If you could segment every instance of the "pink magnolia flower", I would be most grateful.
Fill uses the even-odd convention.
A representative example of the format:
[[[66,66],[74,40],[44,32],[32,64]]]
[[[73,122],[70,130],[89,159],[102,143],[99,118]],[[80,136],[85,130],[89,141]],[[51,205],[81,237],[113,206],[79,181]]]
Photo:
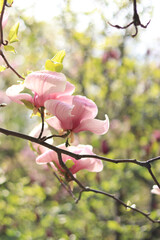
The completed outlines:
[[[151,191],[151,193],[155,194],[160,195],[160,189],[157,185],[153,185],[153,187]]]
[[[24,100],[33,104],[36,108],[43,107],[46,100],[53,99],[62,99],[62,98],[68,102],[69,100],[68,95],[72,94],[75,88],[73,85],[66,81],[66,78],[64,74],[55,72],[48,71],[44,70],[45,71],[40,71],[34,72],[28,75],[25,80],[24,83],[22,83],[18,85],[14,85],[8,88],[6,92],[6,93],[11,100],[20,104],[22,104]],[[23,88],[27,88],[29,89],[33,92],[33,96],[27,93],[20,93],[25,89]]]
[[[45,102],[45,106],[48,111],[55,116],[46,120],[48,124],[58,131],[65,130],[70,130],[73,132],[77,133],[83,131],[90,131],[96,134],[100,135],[104,134],[108,131],[109,127],[109,120],[107,115],[105,115],[106,119],[104,121],[95,119],[96,115],[97,115],[98,111],[96,104],[91,100],[83,96],[72,96],[72,104],[68,104],[57,100],[49,100]]]
[[[32,142],[28,143],[30,144],[31,148],[39,154],[41,154],[45,152],[46,151],[48,151],[48,148],[45,147],[36,143]],[[41,123],[35,127],[30,133],[29,135],[33,137],[38,138],[41,131],[42,124]],[[48,127],[48,125],[45,121],[44,125],[44,129],[43,132],[42,137],[46,137],[52,135],[51,132]],[[46,142],[49,144],[53,144],[53,138],[51,138],[45,141]]]
[[[79,160],[74,159],[74,158],[67,155],[62,154],[62,158],[63,162],[67,164],[69,160],[71,162],[70,167],[68,167],[72,173],[73,174],[83,169],[85,169],[91,172],[98,172],[102,171],[103,167],[103,164],[101,160],[93,158],[83,158]],[[57,153],[51,150],[45,152],[44,153],[37,157],[36,161],[38,164],[54,163],[54,165],[52,164],[51,165],[54,169],[58,170],[62,173],[64,173],[64,169],[60,166],[59,161],[57,155]],[[94,155],[94,153],[92,151],[92,146],[88,145],[69,146],[67,149],[65,146],[65,144],[61,144],[63,145],[57,146],[61,149],[67,150],[76,154],[82,155],[85,154]]]

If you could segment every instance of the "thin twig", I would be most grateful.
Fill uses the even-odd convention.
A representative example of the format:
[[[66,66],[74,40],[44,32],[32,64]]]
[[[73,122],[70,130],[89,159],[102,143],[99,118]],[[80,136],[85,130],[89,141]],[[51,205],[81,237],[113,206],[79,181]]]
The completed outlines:
[[[8,68],[9,68],[20,78],[24,80],[26,78],[24,78],[11,66],[6,58],[3,53],[1,49],[0,52],[0,57],[1,55],[6,64]]]
[[[49,163],[47,164],[50,169],[52,170],[54,175],[60,183],[65,190],[70,194],[75,201],[77,201],[77,199],[74,195],[70,188],[63,182],[63,179],[62,181],[58,175],[57,175],[55,171],[54,172],[53,169]]]
[[[133,210],[139,213],[144,216],[149,220],[154,223],[160,223],[160,220],[153,220],[153,219],[149,217],[149,213],[145,213],[142,211],[126,204],[124,202],[117,198],[115,196],[102,191],[93,189],[88,187],[85,187],[78,179],[74,177],[70,170],[69,170],[65,164],[62,159],[62,154],[65,154],[74,157],[75,159],[79,159],[87,157],[95,158],[107,161],[114,163],[126,163],[124,162],[133,163],[139,165],[148,169],[149,172],[153,179],[156,183],[157,184],[158,182],[156,178],[152,173],[150,165],[149,160],[142,162],[143,161],[138,161],[135,159],[126,159],[117,160],[109,159],[102,157],[94,155],[80,155],[73,153],[70,152],[63,149],[60,149],[45,142],[44,142],[40,139],[35,138],[27,135],[12,131],[1,128],[0,127],[0,132],[6,135],[9,135],[34,142],[44,146],[56,152],[58,156],[59,162],[63,169],[65,170],[66,174],[66,179],[69,181],[74,180],[81,189],[78,200],[76,201],[77,203],[80,199],[83,192],[92,192],[102,194],[111,198],[112,198],[117,201],[124,206]]]
[[[152,167],[148,168],[148,170],[150,174],[152,177],[152,178],[158,187],[160,188],[160,184],[157,179],[154,175],[151,169],[151,168]]]
[[[132,35],[132,37],[135,37],[138,33],[138,26],[142,27],[143,28],[147,28],[147,27],[149,24],[151,20],[150,19],[146,25],[144,25],[142,24],[139,17],[137,9],[137,4],[136,0],[133,0],[133,21],[132,21],[128,24],[126,26],[114,25],[108,22],[110,26],[111,25],[113,27],[120,29],[126,29],[132,25],[134,25],[135,29],[135,34]]]
[[[23,139],[28,140],[32,142],[37,143],[50,149],[54,151],[58,154],[63,154],[68,155],[72,157],[77,160],[85,158],[92,158],[99,159],[103,161],[114,163],[116,164],[121,163],[132,163],[148,169],[150,168],[150,160],[152,163],[153,159],[144,161],[139,161],[135,159],[114,159],[106,158],[101,156],[95,155],[84,155],[76,154],[60,148],[56,147],[45,142],[40,139],[35,138],[24,134],[13,131],[8,130],[6,129],[0,128],[0,132],[6,135],[9,135]],[[152,178],[156,184],[157,185],[158,180],[155,181],[155,176],[154,178],[152,174],[150,174]],[[64,162],[63,164],[65,165]],[[159,187],[159,184],[158,185]]]
[[[3,17],[4,13],[7,0],[4,0],[1,13],[0,16],[0,46],[3,45],[7,45],[8,43],[8,41],[5,41],[4,43],[3,38],[3,29],[2,25]]]
[[[85,192],[93,192],[95,193],[104,195],[113,199],[118,202],[126,208],[128,208],[134,211],[139,213],[145,217],[150,221],[153,223],[160,223],[160,220],[153,220],[153,219],[149,217],[150,213],[146,213],[140,210],[139,209],[126,204],[121,200],[114,195],[98,190],[87,187],[86,188],[81,190],[79,194],[79,196],[76,203],[78,203],[82,196],[82,193]]]
[[[62,156],[60,152],[57,152],[58,157],[59,161],[59,163],[63,169],[64,169],[66,173],[65,176],[68,181],[73,181],[71,180],[75,181],[80,188],[85,189],[85,186],[74,177],[72,173],[69,169],[65,164],[62,159]]]
[[[70,133],[69,129],[65,134],[61,135],[56,135],[54,134],[48,137],[46,137],[46,136],[41,138],[42,141],[45,141],[51,138],[64,138],[68,137],[68,136]]]
[[[41,131],[38,138],[41,139],[44,129],[44,107],[41,107],[39,110],[39,112],[41,116],[41,122],[42,124]]]

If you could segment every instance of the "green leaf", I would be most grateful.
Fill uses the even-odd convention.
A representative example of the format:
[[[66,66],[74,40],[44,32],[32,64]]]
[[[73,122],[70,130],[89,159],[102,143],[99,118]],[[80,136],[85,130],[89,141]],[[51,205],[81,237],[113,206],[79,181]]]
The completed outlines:
[[[62,50],[58,52],[51,60],[49,58],[46,62],[45,65],[45,69],[50,71],[61,72],[63,68],[63,64],[62,63],[65,56],[65,50]]]
[[[54,62],[53,61],[48,59],[45,64],[45,69],[50,71],[57,72],[61,72],[63,68],[63,64]]]
[[[15,24],[15,26],[14,24],[10,30],[8,38],[9,38],[9,42],[11,43],[19,41],[17,36],[19,27],[19,22]]]
[[[65,56],[65,50],[62,50],[60,51],[51,59],[53,62],[62,63]]]
[[[23,99],[23,100],[20,101],[23,102],[25,106],[29,109],[33,110],[34,107],[32,103],[28,101]]]
[[[2,72],[7,68],[5,66],[1,65],[0,68],[0,72]]]
[[[65,164],[66,164],[67,168],[70,168],[75,164],[72,159],[68,159]]]
[[[5,45],[4,47],[5,51],[7,51],[11,52],[16,53],[15,48],[13,46],[9,45]]]

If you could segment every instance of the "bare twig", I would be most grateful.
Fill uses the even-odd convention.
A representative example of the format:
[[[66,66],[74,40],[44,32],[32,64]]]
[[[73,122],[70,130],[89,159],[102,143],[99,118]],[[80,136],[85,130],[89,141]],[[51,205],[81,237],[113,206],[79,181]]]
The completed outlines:
[[[110,159],[95,155],[80,155],[58,148],[47,143],[41,140],[27,135],[12,131],[6,129],[0,128],[0,132],[8,136],[9,135],[34,142],[46,147],[56,152],[58,156],[59,162],[61,166],[65,171],[66,180],[69,181],[75,181],[77,184],[81,189],[78,199],[76,200],[77,204],[78,202],[81,198],[83,192],[92,192],[110,197],[111,198],[118,202],[125,207],[128,208],[132,209],[134,211],[139,213],[145,217],[149,220],[154,223],[160,223],[160,220],[155,220],[149,217],[150,214],[142,211],[132,206],[130,206],[126,204],[121,200],[114,195],[98,190],[87,187],[82,184],[78,179],[74,177],[70,170],[69,170],[65,164],[62,159],[62,154],[65,154],[70,156],[78,160],[79,159],[88,157],[92,158],[101,159],[101,160],[110,162],[115,163],[127,163],[125,162],[131,163],[147,168],[152,178],[158,186],[160,186],[156,178],[151,170],[150,162],[151,160],[152,163],[153,159],[148,160],[143,162],[144,161],[139,161],[135,159],[118,159],[116,160]]]
[[[3,36],[3,29],[2,25],[3,17],[4,13],[7,0],[4,0],[1,13],[0,16],[0,46],[3,45],[7,45],[8,43],[8,41],[5,41],[4,43]]]
[[[123,26],[118,25],[114,25],[108,22],[111,26],[119,29],[126,29],[132,25],[134,25],[135,29],[135,34],[132,35],[132,37],[135,37],[138,33],[138,26],[142,27],[143,28],[147,28],[147,27],[149,24],[151,20],[150,19],[146,25],[144,25],[142,24],[139,17],[137,10],[137,4],[136,0],[133,0],[133,21],[128,24],[127,25],[122,27]]]
[[[153,219],[149,217],[150,213],[146,213],[140,210],[139,209],[132,206],[126,204],[114,195],[98,190],[90,188],[91,187],[86,187],[86,188],[81,190],[79,194],[79,196],[76,203],[78,203],[82,196],[82,193],[85,192],[93,192],[99,194],[101,194],[113,199],[118,202],[126,208],[128,208],[134,211],[139,213],[145,217],[150,221],[153,223],[160,223],[160,220],[153,220]]]
[[[41,131],[38,138],[41,139],[44,129],[44,107],[41,107],[39,110],[39,112],[41,116],[41,120],[42,124]]]
[[[54,151],[58,154],[60,154],[58,157],[61,159],[60,155],[63,154],[70,156],[77,160],[79,160],[85,158],[92,158],[99,159],[103,161],[114,163],[116,164],[121,163],[130,163],[135,164],[142,167],[149,169],[151,168],[150,163],[151,162],[153,162],[153,159],[151,159],[144,161],[139,161],[135,159],[114,159],[106,158],[101,156],[95,155],[82,155],[73,153],[66,150],[62,149],[59,148],[49,144],[40,139],[35,138],[24,134],[9,130],[1,128],[0,127],[0,132],[6,135],[9,135],[23,139],[33,142],[37,143],[50,149]],[[154,175],[154,178],[152,173],[148,170],[150,174],[156,185],[157,185],[158,181],[155,177]],[[61,162],[63,166],[65,165],[62,160],[62,162]],[[67,171],[67,168],[66,169]],[[159,187],[159,184],[158,185]]]
[[[65,134],[61,135],[56,135],[54,134],[48,137],[46,137],[46,136],[41,138],[42,141],[45,141],[51,138],[64,138],[68,137],[68,136],[70,133],[69,129]]]
[[[70,194],[75,201],[77,201],[77,199],[74,195],[70,188],[70,187],[67,186],[63,181],[56,173],[57,172],[53,171],[53,169],[49,163],[47,164],[50,169],[52,170],[54,175],[60,183],[65,190]]]
[[[3,53],[1,49],[0,52],[0,57],[1,55],[6,64],[8,68],[9,68],[20,78],[24,80],[26,78],[24,78],[11,66],[6,58]]]

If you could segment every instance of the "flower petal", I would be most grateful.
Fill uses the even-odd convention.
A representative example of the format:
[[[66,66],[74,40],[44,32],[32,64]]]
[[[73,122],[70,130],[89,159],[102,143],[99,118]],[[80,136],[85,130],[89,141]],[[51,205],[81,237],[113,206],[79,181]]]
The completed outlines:
[[[99,172],[103,170],[103,164],[101,160],[94,158],[83,158],[79,160],[74,160],[75,165],[70,169],[73,174],[83,169],[85,169],[91,172]],[[67,149],[68,150],[77,154],[82,155],[94,155],[94,153],[92,151],[93,147],[90,145],[79,145],[75,147],[73,146],[72,146]]]
[[[66,87],[64,91],[65,92],[61,92],[60,91],[59,96],[69,95],[72,95],[75,89],[75,86],[69,82],[67,81],[66,83]]]
[[[83,169],[85,169],[92,172],[98,172],[102,171],[103,167],[103,164],[101,160],[94,158],[85,158],[78,160],[77,160],[72,157],[62,154],[62,159],[64,163],[68,160],[72,160],[74,164],[70,169],[73,175],[74,174],[79,171]],[[60,165],[59,162],[57,155],[58,154],[51,150],[49,150],[45,152],[38,157],[37,157],[36,161],[38,164],[42,164],[49,163],[53,162],[59,171],[60,170],[61,172],[65,172],[64,171]],[[65,144],[64,144],[57,146],[61,149],[64,149],[77,154],[83,154],[94,155],[94,153],[92,151],[92,146],[88,145],[84,146],[86,145],[71,146],[67,148],[66,149]]]
[[[45,151],[49,151],[47,150],[49,149],[41,145],[37,144],[33,142],[31,144],[34,149],[35,149],[38,154],[41,154],[45,152]],[[29,135],[33,137],[38,138],[41,131],[42,125],[41,123],[35,127],[30,133]],[[44,130],[42,136],[42,137],[46,136],[50,136],[51,134],[50,130],[48,129],[48,125],[45,121],[44,126]],[[45,141],[48,143],[49,144],[53,144],[53,140],[52,138]]]
[[[44,164],[55,161],[58,161],[57,154],[55,151],[49,150],[45,152],[36,158],[36,162],[39,164]]]
[[[27,76],[24,83],[27,88],[38,94],[38,96],[43,98],[45,102],[45,98],[51,94],[64,91],[66,87],[66,78],[64,74],[55,72],[47,71],[38,71],[32,73]],[[47,99],[49,99],[48,97]]]
[[[82,120],[89,119],[93,119],[97,115],[98,111],[96,104],[91,100],[83,96],[75,96],[74,95],[72,105],[73,103],[74,107],[72,111],[72,115],[74,115],[74,126],[78,125],[78,123]]]
[[[108,131],[109,127],[109,120],[107,115],[105,115],[106,119],[106,120],[91,119],[87,119],[82,121],[81,122],[79,126],[72,131],[76,133],[77,133],[81,131],[89,131],[94,133],[98,135],[100,135],[104,134]]]
[[[46,119],[46,122],[52,127],[56,130],[59,131],[63,129],[61,125],[61,122],[56,118],[58,117],[53,116],[55,117],[53,117]]]
[[[72,129],[72,114],[71,116],[72,107],[71,105],[61,102],[57,100],[49,100],[45,102],[45,108],[52,114],[56,116],[61,123],[61,126],[63,130],[67,130]]]
[[[32,103],[33,101],[32,96],[26,93],[19,93],[24,90],[24,84],[20,84],[18,85],[13,85],[6,90],[6,95],[13,101],[20,104],[24,104],[20,101],[23,100],[25,100],[30,102]]]

